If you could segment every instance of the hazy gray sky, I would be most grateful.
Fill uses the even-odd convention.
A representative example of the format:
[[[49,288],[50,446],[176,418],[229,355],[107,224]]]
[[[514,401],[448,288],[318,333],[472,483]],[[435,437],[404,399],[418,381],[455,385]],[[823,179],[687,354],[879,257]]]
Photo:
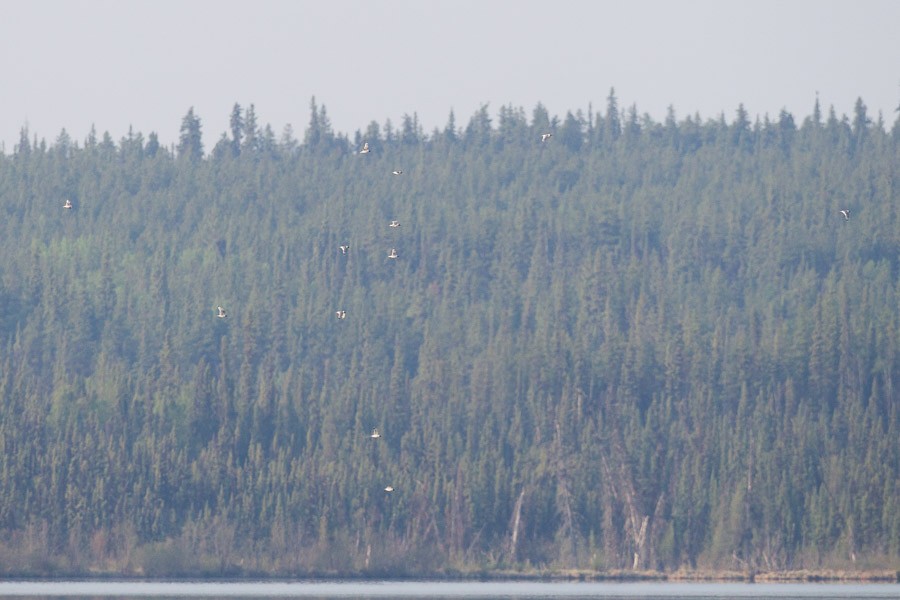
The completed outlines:
[[[308,124],[310,97],[325,105],[335,130],[352,135],[373,120],[399,122],[404,113],[417,114],[426,131],[445,125],[451,108],[460,126],[485,102],[494,117],[502,104],[525,108],[528,118],[538,101],[562,119],[568,110],[603,111],[610,88],[614,86],[621,107],[633,105],[660,121],[671,104],[679,120],[690,113],[711,119],[724,112],[730,122],[740,102],[751,115],[776,115],[784,107],[799,120],[811,113],[817,91],[823,108],[851,115],[856,98],[861,96],[874,120],[881,110],[888,125],[894,122],[900,99],[900,0],[618,0],[612,1],[336,0],[0,0],[0,142],[10,154],[23,126],[52,144],[62,128],[81,143],[93,125],[118,141],[131,127],[145,135],[155,131],[165,146],[176,142],[181,119],[192,105],[202,122],[207,152],[226,129],[233,103],[254,104],[260,125],[271,124],[277,135],[290,123],[299,139]]]

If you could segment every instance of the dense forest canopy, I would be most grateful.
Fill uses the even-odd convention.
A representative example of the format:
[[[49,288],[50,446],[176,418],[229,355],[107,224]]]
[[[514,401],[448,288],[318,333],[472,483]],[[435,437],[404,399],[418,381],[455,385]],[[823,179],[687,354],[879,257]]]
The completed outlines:
[[[12,154],[0,156],[0,569],[7,573],[109,572],[130,573],[431,573],[461,569],[545,567],[599,569],[895,567],[900,559],[900,408],[892,374],[900,371],[900,119],[889,128],[859,101],[851,118],[819,109],[799,122],[788,112],[752,122],[741,105],[731,120],[668,116],[662,124],[619,104],[611,91],[604,111],[550,116],[545,108],[481,107],[462,128],[451,111],[446,128],[426,134],[414,114],[346,136],[333,131],[325,108],[313,102],[303,139],[261,125],[253,107],[234,106],[228,131],[206,150],[199,114],[186,113],[177,145],[168,148],[152,133],[74,141],[63,131],[51,144],[23,133]]]

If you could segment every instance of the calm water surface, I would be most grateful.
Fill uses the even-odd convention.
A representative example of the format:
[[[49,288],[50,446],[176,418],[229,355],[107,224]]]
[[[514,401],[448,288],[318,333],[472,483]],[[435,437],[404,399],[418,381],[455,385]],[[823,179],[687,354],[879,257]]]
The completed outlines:
[[[344,582],[340,581],[290,582],[116,582],[112,581],[36,582],[0,582],[0,598],[7,599],[17,598],[59,600],[66,598],[136,599],[142,598],[165,599],[218,598],[238,599],[283,598],[323,599],[348,598],[393,598],[418,599],[463,598],[470,600],[507,599],[542,599],[546,600],[600,598],[612,600],[637,598],[679,600],[739,598],[770,599],[838,599],[843,600],[888,599],[900,600],[900,584],[755,584],[733,583],[626,583],[550,582],[438,582],[424,581]]]

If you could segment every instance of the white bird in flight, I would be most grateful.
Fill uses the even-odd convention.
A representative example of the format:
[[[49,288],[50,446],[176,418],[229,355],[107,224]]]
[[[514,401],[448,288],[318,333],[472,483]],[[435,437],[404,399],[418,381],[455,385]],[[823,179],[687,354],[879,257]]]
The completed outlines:
[[[373,439],[377,439],[381,437],[381,435],[376,427],[375,427],[369,437]]]
[[[346,318],[346,311],[344,310],[339,310],[335,312],[336,316],[339,320],[342,320]]]
[[[399,257],[395,248],[394,249],[393,247],[388,255],[389,260],[390,259],[395,259]]]
[[[392,228],[399,228],[400,226],[400,224],[398,220],[391,220],[389,224],[389,227]]]
[[[389,485],[384,488],[384,491],[389,493],[394,491],[394,487],[390,485]]]
[[[404,172],[402,170],[398,169],[391,172],[393,173],[391,174],[396,175],[400,175]]]
[[[839,212],[843,217],[845,221],[849,221],[850,215],[850,210],[848,209],[841,209]]]
[[[344,245],[339,246],[341,253],[345,255],[349,249],[350,248],[350,244],[346,244]]]
[[[361,154],[365,154],[370,152],[368,142],[365,142],[362,149],[358,152]]]
[[[215,315],[219,318],[226,318],[227,316],[225,309],[221,306],[217,306],[217,315]]]
[[[63,207],[65,209],[72,209],[73,207],[73,205],[70,199],[66,199],[66,200]]]
[[[541,135],[541,140],[542,142],[546,141],[550,138],[552,137],[552,133],[545,133]]]

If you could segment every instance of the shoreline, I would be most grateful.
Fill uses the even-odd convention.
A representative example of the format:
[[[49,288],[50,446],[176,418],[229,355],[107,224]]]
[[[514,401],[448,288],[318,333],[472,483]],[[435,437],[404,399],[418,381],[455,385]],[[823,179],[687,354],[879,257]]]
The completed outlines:
[[[858,570],[860,571],[825,569],[817,570],[809,569],[766,571],[745,572],[741,571],[709,571],[699,570],[666,572],[654,571],[605,571],[601,572],[572,570],[568,571],[526,574],[518,572],[498,572],[486,573],[482,578],[489,580],[529,580],[614,582],[625,583],[630,582],[707,583],[900,583],[900,570],[884,569]]]
[[[443,572],[414,574],[313,572],[276,575],[256,572],[219,574],[205,573],[183,573],[149,576],[139,573],[113,573],[109,572],[69,573],[52,576],[22,573],[0,575],[0,582],[44,581],[51,582],[75,581],[120,582],[184,582],[188,581],[277,583],[305,581],[424,581],[543,582],[676,583],[760,583],[770,584],[825,583],[900,584],[900,570],[886,569],[852,570],[822,569],[789,570],[745,572],[741,571],[681,570],[672,572],[616,570],[606,571],[580,570],[546,571],[514,571],[510,570],[460,571],[451,570]]]

